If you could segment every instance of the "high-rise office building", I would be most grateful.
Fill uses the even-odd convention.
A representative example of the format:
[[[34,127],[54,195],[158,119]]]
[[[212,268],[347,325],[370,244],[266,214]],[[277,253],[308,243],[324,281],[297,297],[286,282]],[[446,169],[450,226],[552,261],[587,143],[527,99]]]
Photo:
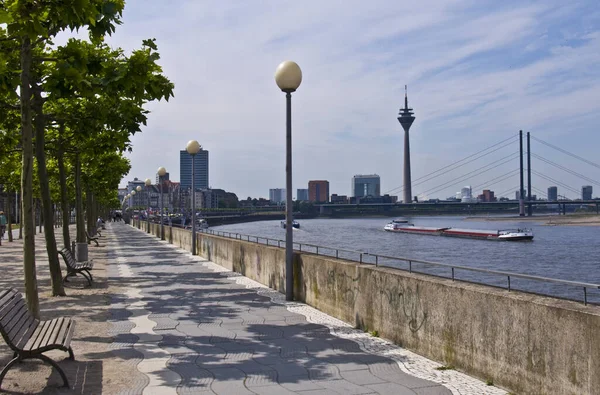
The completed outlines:
[[[478,200],[482,202],[493,202],[497,201],[496,197],[494,195],[494,191],[489,190],[485,189],[487,190],[483,190],[482,194],[478,196]]]
[[[548,202],[549,201],[557,201],[558,199],[558,194],[557,187],[555,186],[550,186],[547,191]]]
[[[165,172],[167,173],[162,177],[163,181],[168,181],[170,180],[169,176],[169,172]],[[157,172],[155,179],[155,183],[156,185],[160,184],[160,177]]]
[[[127,183],[127,192],[129,195],[132,191],[136,191],[136,194],[130,197],[128,201],[128,207],[142,207],[146,205],[146,201],[145,184],[143,180],[139,180],[138,178],[134,178],[134,180]],[[142,186],[142,191],[137,191],[138,186]]]
[[[286,199],[286,189],[284,188],[276,188],[274,189],[270,189],[269,192],[269,199],[270,201],[278,204],[280,203],[284,203]]]
[[[308,189],[297,189],[296,200],[299,201],[308,201],[309,199],[309,193]]]
[[[582,200],[592,200],[593,188],[592,186],[588,185],[586,186],[582,186]]]
[[[308,184],[308,200],[312,202],[326,203],[329,202],[329,182],[325,180],[311,180]]]
[[[194,159],[194,168],[195,174],[194,187],[197,189],[209,189],[209,151],[203,149],[197,153]],[[185,150],[180,150],[180,186],[182,190],[186,190],[192,187],[192,156]]]
[[[370,175],[357,175],[353,176],[351,185],[352,197],[364,197],[368,196],[375,197],[380,197],[380,176],[376,174]]]

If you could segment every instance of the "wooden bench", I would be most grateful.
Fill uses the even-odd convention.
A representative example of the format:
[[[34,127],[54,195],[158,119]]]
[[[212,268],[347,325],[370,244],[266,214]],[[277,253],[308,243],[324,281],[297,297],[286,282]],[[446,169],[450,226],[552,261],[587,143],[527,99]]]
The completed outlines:
[[[91,241],[94,241],[97,247],[98,246],[99,246],[98,240],[98,236],[90,236],[86,229],[85,233],[87,240],[87,241],[89,245]]]
[[[58,252],[62,257],[66,265],[67,269],[67,273],[63,279],[64,282],[68,282],[68,277],[75,276],[78,274],[80,274],[86,278],[88,282],[89,286],[91,286],[93,281],[93,277],[90,272],[93,268],[93,261],[77,262],[71,251],[66,248],[64,248]]]
[[[58,364],[42,353],[52,350],[58,349],[69,353],[69,359],[74,361],[74,355],[70,344],[74,329],[75,323],[72,319],[63,317],[47,321],[41,321],[33,317],[28,310],[27,306],[20,292],[13,288],[0,290],[0,333],[9,347],[14,351],[13,358],[0,372],[0,387],[6,374],[13,365],[26,359],[39,359],[48,363],[56,369],[62,377],[65,387],[69,387],[68,380],[64,372]]]

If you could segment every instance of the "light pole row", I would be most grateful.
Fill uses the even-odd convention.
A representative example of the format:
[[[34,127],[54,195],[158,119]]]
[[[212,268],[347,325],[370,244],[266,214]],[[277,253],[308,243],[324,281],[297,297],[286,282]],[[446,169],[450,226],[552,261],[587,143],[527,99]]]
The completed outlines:
[[[302,81],[302,72],[297,63],[290,61],[284,61],[276,68],[275,79],[277,85],[286,95],[286,164],[285,168],[286,176],[286,252],[285,256],[286,300],[290,301],[294,299],[293,286],[293,228],[292,224],[293,218],[292,183],[292,151],[291,94],[297,90]],[[191,184],[191,212],[192,240],[191,251],[192,255],[197,255],[196,240],[196,219],[195,184],[195,156],[202,150],[202,146],[195,140],[191,140],[187,143],[186,150],[192,157],[191,166],[192,179]],[[163,207],[163,178],[166,174],[166,168],[159,167],[158,172],[160,188],[160,238],[164,241]],[[151,184],[151,179],[145,179],[147,190]],[[148,212],[150,206],[148,193]],[[141,191],[139,185],[136,190]],[[148,220],[148,232],[149,230],[149,218]],[[130,192],[134,195],[135,191]]]

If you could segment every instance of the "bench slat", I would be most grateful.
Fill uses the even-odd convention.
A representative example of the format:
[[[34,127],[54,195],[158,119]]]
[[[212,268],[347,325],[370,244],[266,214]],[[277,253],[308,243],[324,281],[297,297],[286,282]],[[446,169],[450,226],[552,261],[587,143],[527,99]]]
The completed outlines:
[[[73,333],[74,333],[75,321],[71,320],[70,319],[68,331],[64,341],[63,346],[68,348],[70,345]]]
[[[4,328],[10,341],[14,343],[14,336],[25,322],[26,322],[31,315],[29,313],[26,306],[22,306],[24,307],[17,313],[12,321],[7,325]]]
[[[55,344],[62,327],[64,323],[65,319],[64,317],[61,317],[57,319],[57,323],[50,335],[48,339],[48,343],[46,344]]]
[[[11,289],[7,291],[2,293],[2,294],[0,297],[0,306],[2,306],[12,298],[18,293],[15,289]]]
[[[69,318],[65,318],[65,319],[60,329],[61,330],[57,332],[57,336],[54,342],[54,343],[59,344],[64,344],[64,341],[68,332],[72,320]]]
[[[16,348],[22,350],[27,342],[29,341],[31,337],[35,332],[40,322],[40,321],[34,318],[32,324],[28,327],[23,326],[24,332],[18,334],[15,338],[15,344],[14,344]]]
[[[5,305],[0,313],[0,326],[4,328],[10,321],[14,316],[15,309],[17,309],[16,311],[25,304],[22,298],[15,297],[15,298]]]
[[[36,330],[32,335],[26,344],[23,348],[23,350],[29,351],[35,349],[34,344],[39,343],[40,337],[42,337],[45,332],[50,324],[50,321],[45,321],[40,323],[36,329]]]
[[[5,303],[0,304],[0,319],[2,319],[7,312],[11,310],[10,309],[14,307],[14,305],[21,297],[18,295],[12,294],[11,298],[7,298],[4,302]]]
[[[57,323],[57,319],[52,319],[48,328],[43,337],[41,337],[39,342],[36,346],[35,348],[39,348],[44,347],[49,344],[49,340],[52,335]]]

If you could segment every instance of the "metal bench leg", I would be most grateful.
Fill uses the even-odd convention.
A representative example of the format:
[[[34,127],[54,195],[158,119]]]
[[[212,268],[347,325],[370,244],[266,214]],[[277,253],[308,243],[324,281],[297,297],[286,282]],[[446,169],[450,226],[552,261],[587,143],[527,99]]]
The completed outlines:
[[[88,281],[88,285],[90,286],[92,285],[91,280],[86,274],[85,271],[81,270],[83,271],[78,272]]]
[[[84,269],[86,273],[87,273],[90,278],[90,279],[93,283],[93,277],[89,270],[85,269]]]
[[[6,374],[11,367],[15,364],[20,361],[20,357],[17,356],[10,361],[9,362],[2,370],[0,373],[0,387],[1,389],[2,382]]]
[[[30,358],[36,358],[40,359],[45,362],[49,363],[51,365],[58,371],[62,378],[64,383],[64,387],[70,387],[68,380],[64,372],[60,366],[54,361],[50,358],[42,354],[38,354],[38,355],[33,356]]]
[[[70,360],[74,360],[75,358],[74,359],[74,354],[72,348],[73,347],[69,347],[68,349],[69,357]]]
[[[99,246],[99,244],[97,240],[96,239],[92,239],[95,243],[98,248]]]

